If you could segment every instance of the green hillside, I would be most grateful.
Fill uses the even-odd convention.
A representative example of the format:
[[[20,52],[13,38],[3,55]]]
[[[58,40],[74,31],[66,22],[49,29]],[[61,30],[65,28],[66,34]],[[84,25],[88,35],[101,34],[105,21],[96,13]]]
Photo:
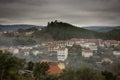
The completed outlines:
[[[96,37],[96,35],[98,32],[88,30],[81,28],[79,28],[70,24],[61,22],[54,21],[56,22],[52,22],[48,23],[47,27],[44,29],[44,31],[49,33],[52,37],[54,40],[65,40],[70,39],[74,37],[88,38],[92,38]]]
[[[42,30],[39,30],[41,31],[35,29],[35,32],[31,35],[34,37],[40,38],[40,39],[49,41],[50,40],[67,40],[73,38],[96,38],[107,39],[111,39],[120,40],[120,35],[119,37],[120,31],[120,29],[114,29],[110,31],[106,32],[100,32],[89,30],[75,26],[72,25],[67,23],[62,22],[58,22],[57,20],[53,22],[48,22],[48,23],[47,27],[42,28]]]

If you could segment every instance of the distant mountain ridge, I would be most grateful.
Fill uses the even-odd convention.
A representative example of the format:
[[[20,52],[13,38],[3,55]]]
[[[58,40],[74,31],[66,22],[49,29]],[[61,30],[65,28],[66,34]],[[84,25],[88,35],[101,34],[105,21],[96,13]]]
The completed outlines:
[[[88,27],[81,27],[88,30],[91,30],[101,32],[106,32],[110,31],[114,29],[120,29],[120,26],[90,26]]]
[[[23,24],[20,24],[16,25],[0,25],[0,30],[7,31],[15,31],[19,29],[28,29],[33,27],[38,28],[43,28],[45,26],[41,26],[31,25]]]
[[[57,21],[48,22],[48,25],[47,26],[43,26],[27,25],[0,25],[0,31],[1,29],[3,30],[14,31],[20,29],[22,30],[20,31],[25,31],[23,32],[30,30],[28,29],[30,28],[34,30],[37,30],[33,28],[38,28],[36,29],[40,28],[42,30],[38,30],[33,33],[32,36],[39,38],[43,38],[45,40],[50,40],[48,39],[55,40],[68,40],[72,38],[96,38],[107,39],[111,39],[120,40],[120,35],[119,37],[120,32],[120,28],[119,26],[113,27],[89,27],[89,29],[87,28],[86,30],[86,27],[79,27],[72,25],[68,23],[63,22],[59,22],[56,20]],[[25,30],[26,29],[27,29],[29,30]]]

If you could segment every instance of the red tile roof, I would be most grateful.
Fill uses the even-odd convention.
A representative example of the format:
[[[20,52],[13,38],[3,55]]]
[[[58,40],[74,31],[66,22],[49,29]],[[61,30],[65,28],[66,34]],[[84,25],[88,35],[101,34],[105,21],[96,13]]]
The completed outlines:
[[[58,63],[54,62],[50,62],[48,63],[49,65],[49,71],[48,69],[49,74],[59,74],[63,71],[58,67]]]

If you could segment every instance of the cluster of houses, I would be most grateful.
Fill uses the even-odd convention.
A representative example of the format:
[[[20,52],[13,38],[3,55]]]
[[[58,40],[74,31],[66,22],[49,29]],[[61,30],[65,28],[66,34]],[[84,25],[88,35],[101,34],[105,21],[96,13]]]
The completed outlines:
[[[110,46],[118,47],[119,49],[119,50],[115,51],[117,50],[113,50],[113,55],[118,56],[120,56],[120,46],[120,41],[114,40],[109,40],[95,39],[85,39],[77,38],[73,38],[70,40],[63,41],[59,41],[47,42],[46,44],[48,48],[48,51],[52,53],[57,53],[58,62],[59,61],[64,61],[66,60],[68,56],[68,51],[69,53],[68,48],[68,47],[72,47],[73,45],[77,45],[81,46],[82,50],[81,51],[82,56],[86,58],[89,58],[95,54],[93,53],[97,53],[98,47],[107,48],[112,47]]]
[[[69,47],[73,47],[73,45],[77,45],[81,46],[81,55],[85,58],[89,58],[93,56],[94,56],[95,53],[97,53],[98,47],[107,48],[111,47],[112,46],[116,47],[119,49],[117,50],[113,50],[113,55],[118,56],[120,56],[120,41],[114,40],[110,40],[94,39],[87,39],[77,38],[73,38],[69,40],[63,40],[65,41],[61,40],[59,41],[45,42],[41,44],[38,44],[30,46],[14,46],[8,47],[4,46],[0,46],[0,49],[4,51],[6,50],[14,54],[24,54],[22,55],[27,56],[31,54],[31,53],[36,56],[39,54],[46,53],[50,54],[52,53],[57,55],[57,60],[60,61],[65,61],[68,57],[69,51]],[[41,46],[45,49],[40,49],[40,47]]]
[[[48,70],[50,74],[58,74],[62,72],[62,71],[65,67],[64,63],[67,64],[67,58],[69,57],[68,53],[69,55],[69,51],[73,46],[74,48],[74,45],[80,46],[81,50],[80,52],[81,56],[88,59],[89,57],[89,59],[97,53],[99,47],[103,48],[105,48],[103,49],[108,48],[108,49],[112,47],[113,49],[112,51],[113,55],[118,56],[116,57],[120,57],[120,41],[114,40],[110,40],[94,39],[87,39],[75,38],[71,38],[73,39],[63,41],[59,40],[61,41],[44,42],[43,43],[30,46],[24,46],[26,45],[22,46],[21,45],[15,46],[0,46],[0,50],[4,51],[8,51],[14,54],[14,55],[21,54],[25,56],[30,56],[28,55],[32,54],[36,56],[40,54],[41,55],[45,53],[47,53],[47,55],[51,54],[56,55],[56,59],[58,59],[54,61],[47,60],[43,60],[40,62],[47,62],[49,65],[50,69]],[[100,64],[105,62],[109,63],[113,63],[113,62],[110,58],[104,57],[97,61],[96,59],[96,64]],[[22,73],[29,73],[29,71],[25,71]],[[117,48],[116,51],[114,48]],[[41,48],[42,46],[42,50]]]
[[[31,46],[10,46],[12,47],[4,46],[0,46],[0,50],[4,51],[8,51],[12,53],[14,54],[12,55],[22,54],[23,56],[27,56],[31,54],[35,55],[36,56],[39,54],[41,54],[45,51],[47,50],[41,50],[39,49],[40,45],[38,44],[35,45]]]

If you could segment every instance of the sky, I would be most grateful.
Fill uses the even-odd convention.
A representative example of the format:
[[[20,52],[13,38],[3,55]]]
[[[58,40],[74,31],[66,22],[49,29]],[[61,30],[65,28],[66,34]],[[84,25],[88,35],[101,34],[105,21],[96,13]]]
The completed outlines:
[[[87,26],[120,26],[120,0],[0,0],[0,24],[29,24],[46,26],[48,22],[56,20],[69,23],[80,27]]]

